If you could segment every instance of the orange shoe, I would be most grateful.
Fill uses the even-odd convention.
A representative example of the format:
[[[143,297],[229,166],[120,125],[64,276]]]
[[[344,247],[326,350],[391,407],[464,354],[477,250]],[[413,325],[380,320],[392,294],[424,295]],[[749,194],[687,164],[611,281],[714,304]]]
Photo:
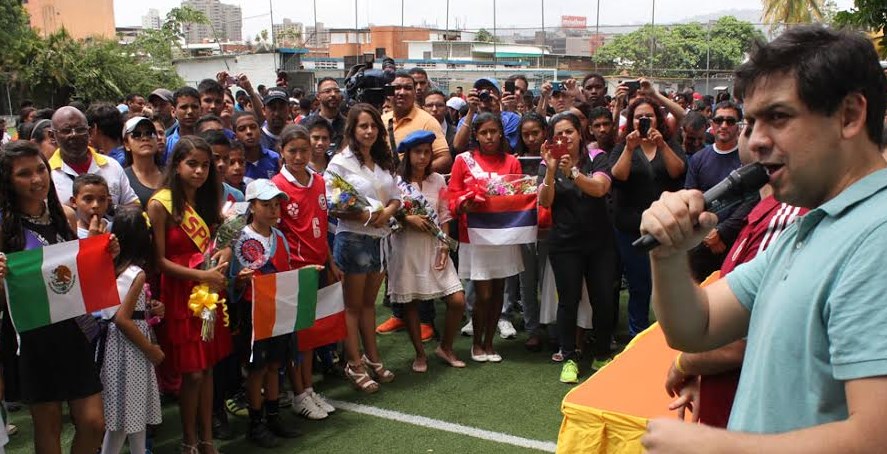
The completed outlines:
[[[432,325],[422,323],[424,324],[420,324],[420,328],[421,340],[423,342],[427,342],[431,340],[434,336],[434,329]]]
[[[382,335],[389,334],[405,329],[405,323],[400,319],[393,316],[381,324],[376,328],[376,333]]]

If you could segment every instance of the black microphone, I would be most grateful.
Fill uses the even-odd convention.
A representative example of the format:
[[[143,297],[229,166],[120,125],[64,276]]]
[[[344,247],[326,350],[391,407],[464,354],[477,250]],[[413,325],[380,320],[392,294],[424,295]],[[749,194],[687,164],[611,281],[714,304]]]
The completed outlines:
[[[704,193],[705,211],[717,213],[733,207],[753,197],[757,191],[769,182],[769,176],[765,168],[762,164],[755,162],[741,167],[731,172],[726,178]],[[631,245],[647,252],[660,244],[651,234],[645,234]]]

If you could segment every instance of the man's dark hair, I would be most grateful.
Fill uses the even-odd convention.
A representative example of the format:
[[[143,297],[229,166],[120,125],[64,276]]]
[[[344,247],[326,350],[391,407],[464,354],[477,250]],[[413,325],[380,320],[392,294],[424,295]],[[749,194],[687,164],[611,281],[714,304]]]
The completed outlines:
[[[713,108],[713,113],[720,109],[733,109],[737,113],[739,122],[743,119],[743,113],[739,106],[731,101],[722,101],[715,105],[714,110]]]
[[[304,96],[304,91],[303,89],[298,87],[294,87],[291,91],[291,96],[295,98],[300,99]]]
[[[729,92],[719,92],[716,98],[716,102],[719,103],[725,101],[729,101],[731,97]]]
[[[196,123],[194,127],[195,131],[200,131],[202,125],[206,123],[216,122],[223,125],[224,128],[224,123],[221,118],[213,114],[208,114],[199,118]]]
[[[303,97],[298,101],[299,105],[299,108],[305,110],[310,110],[313,103],[313,99],[309,99],[308,97]]]
[[[591,108],[588,112],[588,120],[589,124],[593,122],[597,119],[602,117],[606,117],[612,120],[613,115],[609,109],[605,107],[600,106]]]
[[[408,75],[411,76],[414,74],[421,74],[428,78],[427,72],[422,68],[416,67],[414,67],[410,69],[409,68]],[[399,77],[396,74],[395,77]]]
[[[125,102],[128,103],[130,103],[134,101],[136,97],[142,97],[142,95],[135,93],[130,93],[132,94],[128,94],[125,98]]]
[[[331,77],[323,77],[317,81],[317,89],[319,90],[322,84],[327,81],[331,81],[336,82],[337,85],[338,83],[338,82],[335,78]]]
[[[705,130],[708,126],[708,121],[705,116],[698,111],[691,111],[683,118],[680,124],[681,128],[687,128],[693,131]]]
[[[439,95],[443,97],[445,103],[447,99],[448,99],[444,93],[441,90],[437,89],[432,89],[426,93],[426,99],[428,96],[435,95]]]
[[[175,91],[173,95],[173,106],[177,106],[179,98],[186,97],[192,97],[198,100],[200,99],[200,95],[197,89],[189,86],[184,86]]]
[[[704,95],[702,99],[702,100],[706,106],[711,106],[716,103],[713,101],[715,100],[714,96],[710,95]]]
[[[604,78],[601,74],[597,73],[588,73],[582,80],[581,84],[584,88],[584,86],[589,79],[599,79],[604,85],[606,89],[606,82]]]
[[[215,94],[219,96],[224,96],[224,89],[218,81],[211,79],[207,78],[202,80],[198,85],[197,90],[200,94],[208,93]]]
[[[72,187],[72,194],[75,198],[84,186],[93,185],[97,185],[105,187],[106,190],[110,190],[108,184],[105,178],[100,175],[96,174],[85,173],[79,175],[73,180]]]
[[[51,120],[55,112],[55,109],[49,108],[43,108],[36,111],[34,119],[36,121],[40,120],[45,119]],[[85,106],[83,106],[83,109],[78,108],[81,112],[85,112]]]
[[[322,117],[318,115],[309,117],[301,124],[309,131],[320,128],[327,130],[329,134],[331,139],[333,138],[334,132],[332,125],[328,121]]]
[[[828,29],[819,25],[792,27],[770,43],[756,42],[747,62],[735,70],[734,94],[741,100],[752,95],[762,79],[770,75],[786,74],[795,77],[798,96],[808,109],[823,115],[831,115],[836,112],[844,99],[851,93],[859,93],[866,98],[866,123],[867,135],[872,142],[880,144],[882,135],[887,89],[887,80],[880,66],[878,56],[870,40],[861,33]]]
[[[516,74],[509,76],[506,80],[506,82],[510,81],[513,82],[519,80],[523,81],[527,86],[528,88],[529,86],[529,82],[525,75],[521,74]]]
[[[223,131],[213,130],[207,130],[200,134],[200,135],[210,146],[219,145],[231,147],[231,142],[228,138]]]
[[[394,74],[394,79],[401,78],[408,78],[412,80],[413,80],[412,74],[414,74],[412,70],[408,71],[404,70],[397,70]]]
[[[117,140],[122,140],[122,131],[124,124],[123,117],[119,110],[113,105],[109,103],[94,103],[85,112],[87,122],[90,127],[95,126],[102,135]]]

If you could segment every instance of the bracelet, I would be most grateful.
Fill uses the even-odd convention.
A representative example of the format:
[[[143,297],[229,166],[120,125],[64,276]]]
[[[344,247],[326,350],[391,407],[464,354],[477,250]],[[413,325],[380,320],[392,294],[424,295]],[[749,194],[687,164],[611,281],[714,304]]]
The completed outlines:
[[[680,360],[684,352],[680,352],[675,358],[674,363],[675,369],[679,372],[684,375],[688,375],[681,365]]]
[[[545,182],[544,179],[543,180],[539,185],[541,187],[551,187],[551,185]]]

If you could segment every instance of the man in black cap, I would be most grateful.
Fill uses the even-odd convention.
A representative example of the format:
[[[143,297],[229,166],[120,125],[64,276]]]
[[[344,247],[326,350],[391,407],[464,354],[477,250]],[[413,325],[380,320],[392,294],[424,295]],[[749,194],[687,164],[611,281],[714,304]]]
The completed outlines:
[[[261,143],[264,148],[276,151],[279,140],[279,136],[289,119],[289,97],[285,90],[280,88],[275,87],[268,90],[263,100],[263,105],[262,109],[266,122],[262,125],[261,132]]]

